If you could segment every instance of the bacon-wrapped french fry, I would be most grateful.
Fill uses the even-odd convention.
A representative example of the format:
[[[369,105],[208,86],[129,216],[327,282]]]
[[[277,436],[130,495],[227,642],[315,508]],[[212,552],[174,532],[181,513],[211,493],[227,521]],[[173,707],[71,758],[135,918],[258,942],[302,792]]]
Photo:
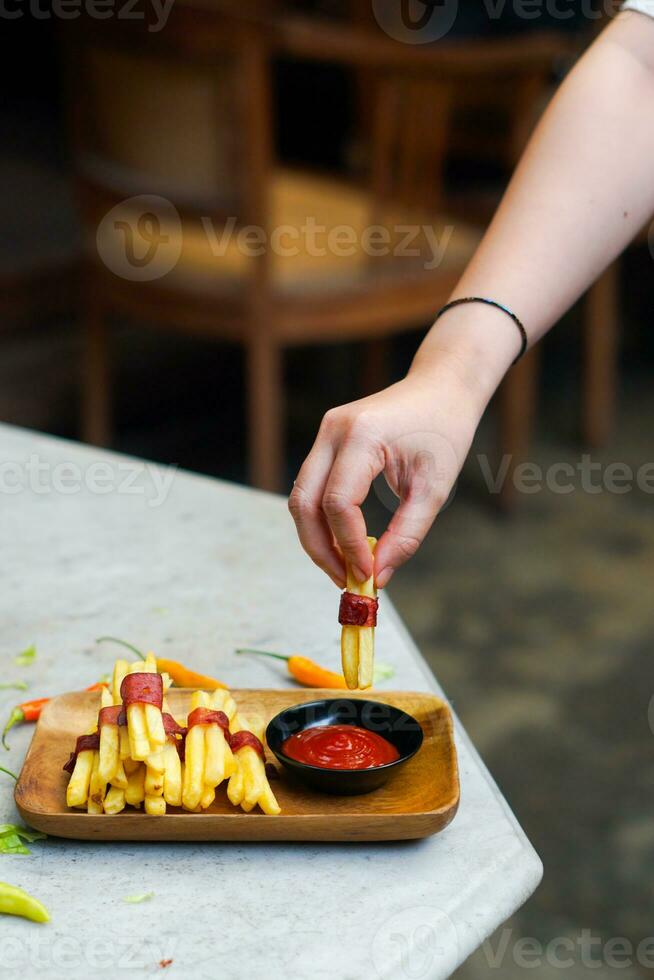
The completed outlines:
[[[339,620],[342,624],[341,647],[343,673],[349,689],[365,689],[371,687],[373,682],[374,656],[374,625],[376,621],[377,591],[374,584],[374,575],[363,583],[357,582],[348,564],[346,569],[347,575],[346,591],[342,594]],[[368,537],[368,544],[373,555],[376,544],[376,538]],[[356,597],[361,597],[362,601],[357,604]]]
[[[204,791],[205,745],[205,737],[204,726],[196,725],[189,728],[186,735],[185,748],[185,758],[183,778],[182,797],[183,806],[189,810],[195,810],[199,807]],[[201,706],[200,701],[203,692],[195,692],[192,697],[191,704],[192,711]]]
[[[130,687],[130,676],[136,675],[153,674],[157,679],[157,686],[162,696],[163,683],[156,669],[156,659],[149,653],[145,661],[132,664],[121,685],[121,692],[126,708],[131,758],[136,761],[146,761],[151,756],[155,756],[162,750],[166,740],[161,711],[161,697],[158,704],[138,699],[137,694],[131,699],[128,693],[128,684]]]
[[[93,767],[95,753],[93,749],[86,749],[78,752],[71,777],[67,787],[66,799],[68,807],[83,807],[87,805],[91,775]]]
[[[265,760],[263,746],[263,723],[253,716],[248,720],[237,713],[230,723],[231,740],[236,766],[236,770],[228,782],[227,793],[230,802],[248,812],[258,804],[264,813],[271,815],[281,813],[279,805],[270,787],[265,768]]]
[[[122,660],[115,664],[111,687],[103,690],[97,723],[88,734],[79,737],[65,768],[71,775],[67,791],[68,806],[85,808],[92,814],[119,814],[128,806],[143,808],[148,815],[163,816],[168,806],[182,807],[197,813],[211,806],[221,783],[228,779],[228,798],[247,812],[259,805],[265,813],[279,813],[280,809],[267,781],[262,741],[264,725],[254,718],[247,721],[239,716],[236,703],[230,692],[221,688],[209,694],[199,690],[193,694],[186,728],[171,715],[166,697],[171,678],[157,673],[155,658],[150,653],[145,661],[131,665]]]
[[[106,722],[102,721],[103,715],[101,710],[99,722],[99,777],[106,783],[111,783],[117,772],[120,762],[120,735],[117,717]],[[107,688],[103,688],[101,694],[101,708],[115,707],[112,695]]]

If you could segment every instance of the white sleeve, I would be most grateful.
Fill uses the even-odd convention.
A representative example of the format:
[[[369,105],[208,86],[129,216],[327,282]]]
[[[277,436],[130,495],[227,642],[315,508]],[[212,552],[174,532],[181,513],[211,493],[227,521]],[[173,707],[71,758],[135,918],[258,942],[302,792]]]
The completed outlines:
[[[627,0],[623,4],[622,9],[638,11],[649,16],[654,17],[654,0]]]

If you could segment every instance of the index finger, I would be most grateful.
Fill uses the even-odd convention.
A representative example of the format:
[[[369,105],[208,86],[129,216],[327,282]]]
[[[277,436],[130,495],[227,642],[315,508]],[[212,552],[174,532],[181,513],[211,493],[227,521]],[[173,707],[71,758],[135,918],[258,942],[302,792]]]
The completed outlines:
[[[301,544],[304,549],[318,567],[325,571],[339,588],[344,587],[345,581],[343,562],[334,545],[333,536],[321,507],[324,488],[329,476],[334,458],[334,450],[331,443],[319,437],[300,470],[289,499],[289,509],[293,517]]]
[[[368,543],[366,525],[360,506],[368,495],[373,480],[384,468],[383,455],[374,451],[373,447],[346,441],[338,452],[325,487],[322,504],[329,526],[344,556],[358,581],[364,582],[373,574],[373,560]]]

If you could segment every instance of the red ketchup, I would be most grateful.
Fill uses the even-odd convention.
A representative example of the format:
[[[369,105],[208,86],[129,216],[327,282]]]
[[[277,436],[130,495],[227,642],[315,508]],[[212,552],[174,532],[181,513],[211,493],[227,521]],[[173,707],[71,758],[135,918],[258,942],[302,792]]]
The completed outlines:
[[[397,760],[400,756],[398,750],[386,739],[376,733],[360,727],[349,725],[328,725],[305,729],[289,737],[282,745],[282,751],[292,759],[306,764],[328,769],[345,769],[349,770],[366,769],[386,764]]]

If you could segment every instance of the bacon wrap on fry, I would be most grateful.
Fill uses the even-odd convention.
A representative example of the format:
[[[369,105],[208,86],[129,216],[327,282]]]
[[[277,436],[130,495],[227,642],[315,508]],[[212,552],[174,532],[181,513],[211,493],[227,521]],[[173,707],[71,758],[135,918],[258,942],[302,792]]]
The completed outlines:
[[[141,672],[126,674],[121,684],[120,691],[121,697],[126,707],[136,703],[152,704],[161,709],[163,702],[163,680],[160,674]]]
[[[359,595],[346,591],[341,594],[339,613],[339,623],[343,626],[376,627],[377,621],[378,599]]]
[[[124,708],[120,705],[104,707],[100,709],[98,717],[98,731],[106,724],[121,726],[119,725],[126,725],[126,717]]]
[[[188,715],[188,730],[197,725],[218,724],[228,736],[229,731],[229,720],[225,712],[202,707],[197,707]]]
[[[179,725],[170,713],[164,712],[162,715],[163,722],[166,735],[171,736],[178,735],[185,736],[187,729]]]
[[[251,732],[244,730],[230,735],[229,742],[232,752],[236,752],[240,749],[247,746],[253,748],[265,761],[265,754],[263,745],[259,738]]]
[[[74,770],[78,755],[83,751],[92,750],[98,750],[100,741],[99,734],[95,733],[81,736],[77,738],[75,750],[70,755],[68,762],[64,765],[63,770],[72,774]]]

